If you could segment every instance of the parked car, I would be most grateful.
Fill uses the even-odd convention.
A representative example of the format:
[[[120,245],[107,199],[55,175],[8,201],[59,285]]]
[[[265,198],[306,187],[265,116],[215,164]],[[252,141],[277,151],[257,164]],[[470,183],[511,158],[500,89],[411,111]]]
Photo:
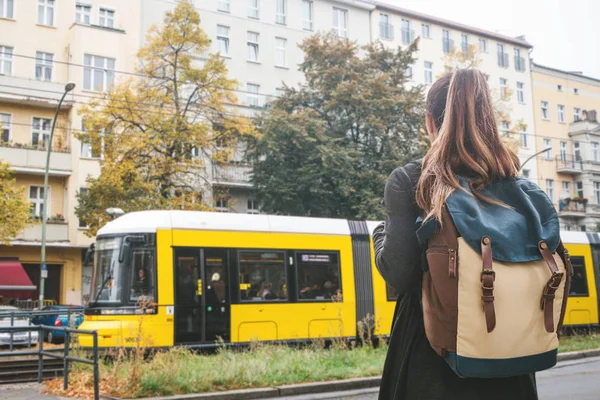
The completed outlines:
[[[56,311],[61,313],[53,314],[37,315],[32,318],[32,323],[35,325],[41,325],[63,327],[69,327],[76,328],[83,322],[84,318],[83,314],[84,308],[83,306],[70,305],[50,305],[42,308],[41,311]],[[52,330],[47,332],[46,330],[44,340],[45,340],[51,343],[59,343],[64,341],[64,332],[59,330]],[[71,313],[68,313],[69,309]]]
[[[32,325],[29,319],[23,316],[13,316],[11,325],[11,317],[10,313],[12,312],[16,313],[21,312],[17,307],[9,306],[0,306],[0,327],[8,327],[12,326],[16,327]],[[13,346],[33,346],[37,345],[38,339],[38,331],[34,330],[25,330],[23,331],[13,331],[12,340]],[[0,346],[10,346],[11,340],[11,333],[6,331],[0,331]]]

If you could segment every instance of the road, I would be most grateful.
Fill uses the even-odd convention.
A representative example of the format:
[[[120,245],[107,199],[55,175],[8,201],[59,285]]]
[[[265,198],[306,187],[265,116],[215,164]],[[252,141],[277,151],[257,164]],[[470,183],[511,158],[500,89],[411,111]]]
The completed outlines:
[[[596,357],[581,360],[562,362],[552,369],[537,374],[539,400],[563,400],[567,399],[586,400],[598,400],[600,397],[600,357]],[[288,397],[278,398],[279,400],[377,400],[377,389],[367,389],[358,391]]]

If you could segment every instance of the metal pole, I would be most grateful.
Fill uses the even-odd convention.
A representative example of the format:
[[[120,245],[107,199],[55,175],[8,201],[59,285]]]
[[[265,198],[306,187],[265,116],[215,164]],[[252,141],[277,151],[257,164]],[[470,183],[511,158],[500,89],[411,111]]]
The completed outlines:
[[[67,390],[68,386],[69,372],[69,362],[68,358],[69,358],[70,335],[69,331],[65,329],[64,333],[65,337],[64,342],[64,355],[63,366],[64,370],[63,377],[64,378],[63,383],[63,390]]]
[[[96,330],[93,334],[93,359],[94,365],[93,363],[94,372],[93,370],[94,376],[94,399],[99,400],[99,372],[98,349],[98,333]]]
[[[519,171],[520,172],[522,171],[524,166],[532,159],[538,156],[539,155],[551,150],[553,148],[549,147],[544,149],[543,150],[536,153],[531,156],[523,162]]]
[[[44,345],[43,347],[45,333],[44,329],[41,324],[39,327],[38,341],[39,343],[39,350],[38,371],[38,383],[41,383],[43,378],[43,351]]]
[[[44,178],[44,199],[41,219],[42,217],[42,233],[41,256],[40,284],[39,303],[39,308],[42,309],[44,305],[44,300],[45,278],[47,277],[46,256],[46,239],[47,213],[48,205],[47,203],[48,195],[49,165],[50,161],[53,136],[57,119],[61,105],[68,92],[74,89],[75,83],[70,82],[65,86],[65,90],[57,106],[51,128],[50,137],[47,146],[47,151],[46,164]]]

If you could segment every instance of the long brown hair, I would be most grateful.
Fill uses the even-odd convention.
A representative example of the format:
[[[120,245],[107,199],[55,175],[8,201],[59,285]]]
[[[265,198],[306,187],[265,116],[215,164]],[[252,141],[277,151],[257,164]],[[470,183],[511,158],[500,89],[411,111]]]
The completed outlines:
[[[483,202],[504,205],[482,195],[479,191],[488,184],[496,180],[518,175],[520,161],[516,154],[504,145],[499,135],[490,91],[484,76],[480,71],[473,69],[463,69],[444,75],[430,90],[427,100],[427,114],[435,123],[438,132],[423,162],[421,175],[416,190],[416,202],[425,213],[427,219],[434,219],[441,222],[442,210],[447,199],[456,189],[463,190],[458,181],[457,174],[469,177],[472,194]]]

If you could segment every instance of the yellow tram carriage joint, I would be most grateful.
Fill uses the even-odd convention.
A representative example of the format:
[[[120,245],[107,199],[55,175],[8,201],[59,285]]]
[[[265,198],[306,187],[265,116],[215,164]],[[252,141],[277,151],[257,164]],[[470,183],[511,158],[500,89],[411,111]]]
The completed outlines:
[[[98,232],[95,246],[92,290],[82,329],[98,330],[100,348],[129,347],[169,347],[179,345],[194,347],[210,347],[217,343],[242,344],[257,340],[290,342],[332,337],[355,338],[359,333],[359,323],[364,322],[374,335],[389,336],[397,296],[376,271],[371,234],[377,223],[334,219],[214,213],[187,211],[144,211],[124,215],[109,223]],[[562,237],[573,261],[574,275],[565,318],[565,326],[586,326],[598,324],[597,280],[599,276],[600,236],[581,232],[563,232]],[[79,338],[81,347],[92,347],[91,340],[83,335]]]

